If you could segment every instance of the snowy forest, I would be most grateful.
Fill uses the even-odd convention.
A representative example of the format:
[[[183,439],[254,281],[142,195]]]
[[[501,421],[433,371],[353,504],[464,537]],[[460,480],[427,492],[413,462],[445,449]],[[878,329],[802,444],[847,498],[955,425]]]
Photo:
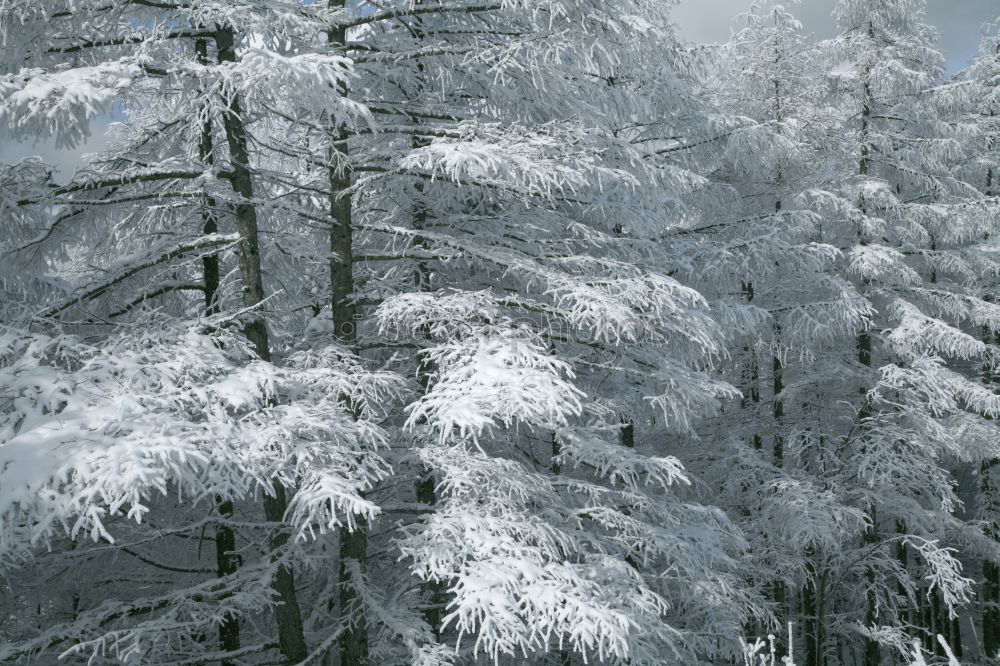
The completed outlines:
[[[0,164],[0,663],[41,665],[560,666],[852,666],[1000,664],[1000,20],[966,36],[977,57],[951,73],[923,0],[827,0],[837,37],[817,41],[796,17],[797,4],[748,0],[725,45],[696,45],[672,21],[673,0],[0,0],[0,126],[15,140],[81,147],[108,117],[107,142],[64,178],[40,155]]]

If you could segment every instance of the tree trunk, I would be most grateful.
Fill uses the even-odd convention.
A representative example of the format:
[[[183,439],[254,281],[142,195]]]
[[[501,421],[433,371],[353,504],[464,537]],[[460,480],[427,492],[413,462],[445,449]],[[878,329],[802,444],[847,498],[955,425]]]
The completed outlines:
[[[995,658],[1000,650],[1000,567],[992,561],[983,560],[982,565],[983,582],[981,595],[983,608],[981,621],[983,650],[987,659]],[[994,458],[981,464],[981,494],[980,505],[993,506],[1000,494],[1000,484],[996,483],[992,477],[1000,459]],[[995,380],[991,363],[987,360],[983,368],[983,383],[991,387]],[[986,174],[985,193],[987,197],[993,197],[994,175],[993,167],[989,167]],[[995,539],[1000,534],[1000,525],[992,520],[988,526],[988,534]],[[989,343],[991,338],[989,330],[984,329],[984,341]],[[988,146],[993,147],[994,141],[991,136]],[[988,511],[987,515],[994,515],[993,511]],[[991,109],[990,116],[995,115]]]
[[[561,446],[555,431],[551,436],[551,470],[554,475],[559,475],[561,472],[561,467],[558,461],[558,458],[561,452]],[[557,649],[553,655],[553,661],[556,666],[571,666],[572,659],[572,655],[570,651],[565,649]]]
[[[1000,567],[995,563],[989,560],[983,560],[982,565],[983,582],[981,595],[983,608],[982,617],[983,650],[987,658],[994,658],[1000,650]],[[991,507],[993,498],[997,497],[998,485],[994,478],[1000,459],[992,459],[983,463],[981,467],[982,491]],[[991,523],[988,527],[988,531],[995,537],[1000,531],[995,523]]]
[[[423,614],[436,639],[440,640],[442,632],[442,619],[447,604],[445,583],[431,580],[426,583],[428,605]],[[418,179],[414,184],[415,195],[412,207],[412,225],[415,230],[426,229],[429,213],[425,198],[425,186],[423,181]],[[418,502],[432,507],[437,504],[436,483],[432,469],[424,468],[416,488]],[[425,261],[417,259],[414,274],[414,287],[419,293],[431,290],[431,273]],[[417,375],[418,381],[424,393],[429,389],[431,378],[435,370],[432,363],[422,356],[418,362]],[[430,140],[416,135],[411,142],[411,146],[415,149],[429,145]],[[414,247],[425,250],[430,246],[425,238],[418,236],[413,241]],[[423,86],[424,64],[418,60],[416,64],[421,90]],[[415,37],[423,38],[424,34],[419,25],[420,21],[418,16],[415,26],[410,27]],[[553,433],[553,456],[557,455],[558,444]],[[413,0],[414,5],[422,5],[424,0]],[[554,465],[553,472],[558,474],[558,466]]]
[[[210,315],[218,313],[217,294],[220,283],[219,257],[216,252],[203,257],[202,261],[203,267],[204,295],[206,314]],[[210,117],[206,117],[201,130],[199,146],[199,157],[204,164],[210,167],[214,165],[214,145],[212,121]],[[202,212],[203,232],[207,236],[218,232],[217,220],[214,212],[217,205],[215,198],[208,195],[205,200],[205,207]],[[209,65],[207,40],[199,39],[196,43],[196,51],[199,64]]]
[[[755,420],[757,416],[757,412],[761,398],[760,383],[760,369],[756,351],[746,344],[744,351],[749,356],[748,399],[746,395],[741,402],[741,408],[747,409],[752,403],[754,412],[751,418]],[[741,285],[747,304],[751,304],[755,296],[754,285],[750,280]],[[752,448],[759,451],[763,446],[763,440],[759,432],[754,432],[751,437],[751,444]]]
[[[805,661],[803,666],[823,666],[823,648],[818,608],[818,591],[821,584],[818,573],[812,548],[806,548],[806,564],[807,578],[802,590],[802,613],[804,624]]]
[[[957,615],[950,619],[950,643],[954,656],[960,660],[963,658],[963,649],[960,619]]]
[[[873,99],[870,79],[871,75],[871,68],[867,66],[863,78],[863,87],[861,120],[859,174],[864,177],[869,176],[870,166],[870,124],[873,111]],[[868,588],[866,597],[865,626],[872,627],[877,620],[877,602],[875,590],[875,571],[868,567],[866,577]],[[869,369],[872,365],[872,339],[869,331],[864,331],[858,337],[858,361]],[[879,666],[880,658],[880,647],[878,642],[872,639],[865,639],[864,666]],[[871,524],[864,537],[864,543],[870,545],[878,541],[876,518],[873,510],[869,516]],[[859,412],[859,418],[862,422],[871,415],[867,397],[863,397],[862,407]],[[869,20],[868,33],[869,38],[874,38],[874,24]],[[862,212],[867,214],[863,199],[861,205]],[[867,244],[867,240],[862,237],[861,245]],[[866,390],[861,388],[863,395]]]
[[[866,572],[867,591],[866,596],[865,626],[869,628],[876,626],[878,619],[878,610],[875,583],[875,570],[869,567]],[[880,666],[880,645],[877,640],[868,637],[865,641],[864,660],[865,666]],[[864,543],[869,546],[878,542],[877,517],[873,509],[870,515],[871,524],[864,536]]]
[[[330,240],[331,315],[333,320],[335,336],[348,347],[355,347],[357,342],[357,310],[354,300],[353,253],[353,202],[348,190],[351,185],[347,128],[340,122],[333,127],[336,139],[333,145],[329,170],[331,231]],[[369,662],[368,629],[363,604],[354,583],[352,568],[355,564],[363,574],[367,558],[367,530],[358,524],[354,529],[340,529],[339,603],[342,620],[351,615],[343,629],[339,643],[342,666],[366,666]],[[345,27],[328,31],[327,42],[333,45],[345,45],[347,35]],[[332,9],[344,8],[345,0],[329,0],[328,7]],[[342,86],[335,94],[346,95],[348,91]]]
[[[216,552],[216,573],[221,579],[236,572],[240,565],[239,557],[236,553],[236,542],[234,530],[223,522],[217,526],[214,539]],[[208,316],[219,312],[217,294],[220,283],[220,261],[217,252],[202,257],[205,312]],[[236,616],[227,615],[219,625],[218,635],[221,651],[234,652],[240,649],[240,622]],[[211,118],[206,118],[202,127],[199,146],[199,157],[206,166],[214,165],[213,129]],[[218,232],[218,226],[214,210],[217,204],[215,197],[207,196],[202,214],[203,232],[207,236]],[[234,510],[233,502],[216,495],[216,508],[223,521],[232,517]],[[207,39],[199,39],[195,44],[199,64],[208,65]],[[233,662],[223,658],[219,666],[233,666]]]
[[[257,213],[253,203],[253,185],[249,164],[248,141],[239,98],[235,94],[228,101],[223,121],[232,167],[230,178],[233,189],[240,199],[235,206],[235,217],[241,241],[238,254],[240,274],[242,278],[243,302],[249,308],[255,308],[266,299],[262,282]],[[256,311],[245,326],[245,333],[261,360],[270,361],[268,334],[264,318]],[[219,62],[236,62],[233,31],[227,28],[220,28],[216,33]]]
[[[442,631],[442,621],[446,603],[446,592],[443,582],[433,580],[426,583],[428,605],[423,614],[436,639],[440,640]],[[432,469],[424,468],[416,488],[417,501],[431,507],[437,505],[436,482]],[[428,216],[428,210],[422,198],[424,193],[424,183],[419,181],[415,185],[416,196],[413,211],[413,228],[419,230],[425,228]],[[418,292],[426,292],[431,288],[430,279],[430,271],[423,260],[418,260],[414,274],[414,286]],[[423,392],[426,393],[430,386],[430,382],[435,369],[430,361],[424,357],[418,359],[417,378]],[[428,244],[424,238],[417,237],[414,242],[414,247],[427,250]],[[413,141],[414,148],[425,142],[418,138]],[[553,447],[557,446],[553,434]]]
[[[773,401],[772,412],[774,434],[773,439],[772,454],[773,464],[780,469],[784,464],[784,438],[783,431],[784,405],[782,396],[783,388],[784,369],[782,360],[778,352],[772,356],[772,397]],[[784,629],[787,625],[789,610],[787,588],[784,580],[779,577],[772,586],[772,594],[776,609],[775,613],[780,627]],[[779,631],[776,641],[778,653],[787,653],[786,647],[791,644],[792,636],[787,636],[787,644],[780,638],[783,631]],[[776,346],[780,333],[780,326],[776,323],[773,328]]]
[[[250,170],[247,137],[238,96],[234,95],[228,99],[223,123],[232,165],[231,185],[240,199],[235,207],[235,218],[240,239],[238,259],[243,288],[243,303],[249,308],[255,308],[263,302],[265,297],[262,279],[257,215],[253,202],[253,184]],[[280,650],[289,664],[305,660],[307,653],[293,570],[286,565],[280,565],[272,583],[278,602],[275,610]],[[266,362],[270,360],[268,333],[264,317],[258,312],[253,312],[245,328],[245,334],[260,359]],[[286,488],[275,479],[272,494],[265,494],[263,501],[265,516],[269,522],[283,522],[287,506]],[[233,31],[228,28],[219,28],[215,35],[219,62],[236,62],[236,57]],[[273,531],[268,543],[272,552],[280,550],[287,542],[289,537],[286,530]]]

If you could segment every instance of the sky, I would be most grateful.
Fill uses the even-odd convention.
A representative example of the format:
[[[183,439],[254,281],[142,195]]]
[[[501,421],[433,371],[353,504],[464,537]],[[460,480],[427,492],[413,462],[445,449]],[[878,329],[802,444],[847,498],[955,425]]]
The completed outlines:
[[[960,70],[978,51],[984,23],[1000,18],[1000,0],[927,0],[927,22],[937,27],[941,37],[940,46],[948,58],[948,67],[951,73]],[[733,17],[749,9],[752,0],[681,0],[673,15],[674,22],[680,27],[681,36],[688,41],[700,43],[720,43],[727,40],[734,26]],[[836,35],[836,27],[831,16],[833,0],[802,0],[799,4],[793,0],[785,0],[786,8],[798,17],[808,32],[820,40]]]
[[[947,56],[949,72],[955,72],[962,68],[978,50],[983,23],[1000,18],[1000,0],[927,0],[927,21],[937,27],[941,34],[941,47]],[[751,0],[681,0],[672,15],[686,41],[698,43],[720,43],[727,40],[734,26],[734,17],[748,9]],[[51,142],[15,143],[0,128],[0,162],[10,163],[30,155],[39,154],[61,168],[56,180],[67,180],[83,154],[98,150],[104,145],[103,124],[98,118],[93,125],[93,136],[85,145],[73,150],[56,150]],[[786,0],[786,5],[803,23],[807,32],[819,39],[834,36],[836,29],[830,14],[833,0]]]
[[[86,143],[74,149],[56,149],[53,141],[33,141],[17,142],[12,139],[3,128],[0,128],[0,163],[12,163],[33,155],[40,155],[47,161],[57,167],[59,171],[56,175],[56,180],[62,182],[68,180],[72,175],[72,171],[81,161],[84,154],[101,150],[105,144],[104,132],[111,117],[107,118],[96,118],[92,123],[92,135]]]

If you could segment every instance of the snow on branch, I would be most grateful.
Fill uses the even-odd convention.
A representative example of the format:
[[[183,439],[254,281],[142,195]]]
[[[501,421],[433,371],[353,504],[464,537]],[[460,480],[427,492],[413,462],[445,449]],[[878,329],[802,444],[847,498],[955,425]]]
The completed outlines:
[[[905,301],[897,300],[892,308],[899,322],[885,338],[893,350],[905,358],[913,358],[924,354],[937,355],[966,360],[982,358],[987,350],[987,345],[980,340],[938,319],[926,316],[915,306]]]
[[[917,285],[923,281],[917,272],[906,264],[904,256],[901,252],[895,249],[881,245],[872,244],[870,245],[860,245],[852,249],[849,254],[849,271],[854,275],[864,280],[876,281],[881,284]]]
[[[380,304],[375,314],[381,334],[388,335],[403,333],[413,338],[425,335],[437,340],[445,340],[464,336],[474,332],[478,327],[495,323],[499,318],[499,309],[493,296],[489,291],[469,292],[456,291],[441,293],[407,293],[396,295]]]
[[[641,622],[659,623],[659,631],[677,638],[676,630],[661,621],[668,603],[645,585],[640,575],[620,558],[589,549],[586,537],[575,533],[570,522],[564,530],[552,522],[564,503],[545,477],[529,472],[516,462],[491,457],[479,451],[461,446],[432,446],[420,452],[423,460],[443,474],[438,489],[445,501],[418,530],[409,530],[400,547],[404,556],[412,559],[414,573],[425,579],[450,581],[453,598],[445,623],[458,629],[459,639],[468,634],[475,635],[474,652],[496,659],[506,656],[522,659],[553,642],[601,659],[629,657]],[[541,514],[530,508],[535,505],[551,507]]]
[[[114,539],[103,523],[118,513],[140,522],[149,510],[149,498],[172,491],[195,502],[216,497],[241,498],[257,492],[273,492],[273,479],[301,484],[287,516],[301,536],[373,518],[378,509],[361,495],[389,473],[388,463],[376,453],[385,442],[385,434],[365,416],[378,412],[372,405],[399,393],[395,377],[365,374],[341,353],[303,354],[281,368],[254,359],[242,337],[222,327],[206,333],[203,322],[164,325],[160,331],[142,321],[98,350],[67,337],[26,336],[11,330],[2,338],[0,375],[8,408],[0,432],[0,562],[19,557],[28,546],[49,540],[61,525],[71,537],[85,531],[94,539]],[[342,395],[355,396],[361,418],[346,410]]]
[[[465,128],[469,138],[458,140],[440,138],[401,157],[398,164],[401,169],[427,172],[432,179],[444,178],[456,183],[475,181],[498,182],[521,196],[538,196],[548,198],[576,192],[591,184],[622,182],[637,184],[633,176],[626,171],[607,167],[593,153],[581,149],[587,137],[584,130],[559,132],[529,131],[514,127],[504,129],[472,124]]]
[[[136,78],[142,75],[142,68],[132,59],[122,59],[90,66],[48,70],[37,68],[23,69],[16,73],[0,76],[0,123],[6,124],[14,136],[55,135],[57,147],[74,148],[89,136],[88,121],[106,110]]]
[[[681,462],[674,457],[649,457],[622,446],[617,442],[611,443],[593,431],[577,428],[561,428],[555,433],[560,445],[560,453],[554,460],[565,467],[585,466],[602,479],[614,485],[619,484],[632,491],[639,491],[642,486],[654,486],[664,491],[676,484],[689,485],[690,481],[685,474]]]
[[[369,127],[373,126],[372,118],[366,106],[343,94],[355,77],[352,60],[341,55],[312,53],[286,54],[262,47],[253,47],[244,52],[238,61],[226,67],[213,68],[213,72],[218,72],[222,89],[227,92],[236,92],[242,95],[248,104],[282,109],[284,100],[295,100],[295,114],[306,108],[316,117],[325,115],[338,124],[355,125]]]
[[[928,598],[936,590],[940,591],[951,618],[957,618],[956,609],[968,603],[971,598],[974,581],[961,575],[962,565],[956,555],[956,549],[940,546],[937,540],[931,540],[914,536],[906,536],[904,542],[918,552],[927,564],[928,570],[926,577],[928,584]]]
[[[426,359],[437,367],[430,391],[408,407],[407,427],[426,423],[438,432],[442,441],[454,438],[476,440],[483,431],[501,425],[508,427],[520,422],[531,426],[565,425],[569,417],[580,414],[582,392],[567,380],[573,376],[569,364],[551,355],[538,340],[518,330],[498,328],[478,332],[472,336],[435,346],[426,352]]]

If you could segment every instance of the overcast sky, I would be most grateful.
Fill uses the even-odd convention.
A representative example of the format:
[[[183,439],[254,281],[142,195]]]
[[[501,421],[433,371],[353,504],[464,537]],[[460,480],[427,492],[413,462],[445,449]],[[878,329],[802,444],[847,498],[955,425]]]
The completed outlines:
[[[950,72],[958,71],[978,50],[983,23],[1000,18],[1000,0],[928,0],[928,21],[937,27],[941,34],[941,46],[948,57]],[[681,0],[673,15],[685,41],[701,43],[719,43],[727,40],[734,25],[733,18],[750,6],[750,0]],[[99,150],[103,143],[103,125],[95,121],[93,139],[75,151],[55,150],[51,143],[19,144],[11,142],[0,129],[0,162],[13,162],[23,157],[37,153],[61,167],[60,179],[67,179],[83,153]],[[786,0],[786,4],[804,23],[806,31],[820,39],[835,35],[835,27],[830,14],[833,0],[804,0],[796,7],[794,0]]]
[[[927,22],[937,27],[941,35],[941,47],[949,59],[949,70],[956,71],[966,64],[978,50],[984,23],[1000,18],[1000,0],[927,0]],[[681,36],[688,41],[703,43],[719,43],[727,40],[734,26],[733,17],[748,10],[751,0],[682,0],[672,16],[681,29]],[[831,15],[833,0],[803,0],[798,5],[792,0],[785,0],[786,7],[801,20],[807,32],[820,39],[834,36],[837,30]]]

